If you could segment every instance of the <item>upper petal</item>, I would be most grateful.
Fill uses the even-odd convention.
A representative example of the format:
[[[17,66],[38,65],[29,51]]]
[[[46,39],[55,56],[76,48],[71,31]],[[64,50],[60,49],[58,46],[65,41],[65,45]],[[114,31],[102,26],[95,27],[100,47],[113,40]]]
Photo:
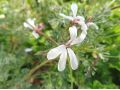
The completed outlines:
[[[78,8],[77,4],[75,3],[74,3],[71,5],[71,9],[73,13],[73,17],[77,17],[76,16]]]
[[[70,35],[70,39],[73,40],[77,37],[77,30],[76,26],[73,26],[69,28]]]
[[[94,28],[98,30],[99,29],[97,25],[96,24],[92,22],[88,22],[87,25],[89,27],[91,26],[96,27]]]
[[[73,18],[74,17],[63,15],[65,14],[60,13],[59,15],[65,18],[66,19],[71,20],[72,22]]]
[[[82,16],[78,16],[75,18],[81,21],[79,22],[85,22],[85,18]]]
[[[88,30],[88,28],[86,24],[85,23],[85,22],[78,21],[80,22],[77,23],[81,26],[81,30],[86,31]]]
[[[32,26],[29,25],[29,24],[25,22],[23,23],[24,27],[29,28],[33,30]]]
[[[65,46],[63,45],[61,45],[57,47],[50,50],[47,54],[48,61],[49,60],[54,59],[55,58],[63,52],[64,52]]]
[[[58,69],[59,71],[63,71],[65,69],[67,57],[67,51],[65,47],[64,51],[60,56],[60,58],[58,64]]]
[[[29,18],[28,20],[27,18],[27,23],[31,25],[33,27],[35,27],[35,22],[34,24],[35,19],[33,19]]]
[[[86,31],[81,31],[83,32],[79,35],[81,36],[77,36],[79,37],[75,39],[71,44],[71,45],[78,44],[79,44],[84,41],[85,37],[86,37],[87,33]]]
[[[78,67],[78,62],[77,58],[75,54],[71,48],[67,48],[70,59],[70,63],[73,70],[77,69]]]
[[[76,26],[73,26],[69,28],[70,38],[70,40],[65,44],[67,45],[71,44],[77,37],[77,30]]]

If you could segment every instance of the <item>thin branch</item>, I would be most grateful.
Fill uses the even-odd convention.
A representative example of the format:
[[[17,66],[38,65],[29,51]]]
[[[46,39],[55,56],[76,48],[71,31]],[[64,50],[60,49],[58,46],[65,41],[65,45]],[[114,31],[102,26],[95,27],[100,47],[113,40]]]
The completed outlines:
[[[29,73],[23,77],[23,80],[27,80],[31,78],[31,77],[36,71],[49,62],[49,60],[47,60],[42,63],[38,65],[29,71]]]
[[[120,5],[117,6],[113,7],[110,9],[113,10],[119,8],[120,8]]]
[[[40,35],[42,35],[47,39],[51,41],[57,45],[59,44],[52,38],[46,35],[42,32],[39,32]]]

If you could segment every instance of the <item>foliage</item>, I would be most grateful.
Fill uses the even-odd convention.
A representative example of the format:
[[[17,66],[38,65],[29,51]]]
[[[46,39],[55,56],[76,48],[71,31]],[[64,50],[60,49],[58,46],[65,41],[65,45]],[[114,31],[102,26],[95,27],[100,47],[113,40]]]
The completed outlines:
[[[120,88],[120,47],[120,5],[120,0],[113,1],[113,4],[111,0],[51,0],[0,0],[0,88]],[[91,27],[88,31],[87,37],[81,45],[77,45],[72,48],[75,52],[79,61],[79,69],[72,71],[69,66],[68,62],[66,68],[63,72],[58,72],[57,68],[58,58],[53,61],[47,62],[46,53],[52,48],[56,47],[57,45],[48,40],[42,35],[37,39],[34,38],[31,33],[27,28],[24,28],[23,23],[26,19],[31,18],[36,18],[36,23],[41,23],[41,22],[45,24],[45,28],[43,31],[46,35],[51,37],[60,44],[65,42],[69,39],[68,34],[69,36],[68,29],[71,23],[67,20],[65,20],[60,17],[59,14],[61,11],[67,15],[71,15],[70,10],[70,6],[74,1],[79,7],[78,15],[82,15],[87,19],[91,16],[93,17],[93,21],[99,26],[99,30],[95,30]],[[34,50],[28,53],[24,52],[24,48],[31,48]]]

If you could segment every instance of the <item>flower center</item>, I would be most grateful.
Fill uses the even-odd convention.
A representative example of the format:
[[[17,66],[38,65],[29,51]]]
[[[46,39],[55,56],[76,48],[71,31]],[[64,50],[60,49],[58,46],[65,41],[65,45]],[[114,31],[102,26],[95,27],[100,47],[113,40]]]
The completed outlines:
[[[45,27],[43,23],[40,23],[39,25],[34,28],[36,29],[34,29],[36,33],[40,33],[44,28]]]
[[[74,25],[78,24],[79,21],[80,23],[80,19],[76,19],[76,17],[72,22],[71,20],[71,24]]]

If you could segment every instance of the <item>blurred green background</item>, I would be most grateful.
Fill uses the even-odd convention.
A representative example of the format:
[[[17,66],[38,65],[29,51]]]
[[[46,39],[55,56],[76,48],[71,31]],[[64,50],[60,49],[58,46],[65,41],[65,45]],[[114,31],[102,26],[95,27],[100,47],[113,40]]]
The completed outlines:
[[[109,0],[0,0],[0,88],[65,88],[120,88],[120,0],[113,0],[115,1]],[[70,5],[75,2],[79,7],[78,11],[78,15],[84,16],[86,19],[90,16],[94,17],[93,18],[93,22],[99,26],[99,30],[95,30],[92,28],[88,29],[88,34],[85,40],[81,45],[77,46],[73,46],[72,48],[76,54],[79,61],[79,68],[73,72],[69,66],[68,62],[66,68],[62,73],[57,70],[57,65],[59,58],[48,63],[43,63],[47,61],[46,54],[50,49],[56,47],[55,43],[50,43],[46,38],[41,35],[39,39],[35,39],[32,35],[29,29],[23,27],[23,23],[29,18],[36,18],[36,22],[37,24],[41,23],[45,23],[45,28],[43,31],[45,34],[51,37],[60,44],[66,42],[69,38],[69,34],[68,30],[70,21],[65,20],[59,16],[59,12],[65,13],[67,15],[71,15]],[[32,48],[33,50],[32,52],[26,53],[24,50],[27,48]],[[36,70],[31,75],[31,73],[35,68]],[[25,79],[27,76],[27,80]]]

